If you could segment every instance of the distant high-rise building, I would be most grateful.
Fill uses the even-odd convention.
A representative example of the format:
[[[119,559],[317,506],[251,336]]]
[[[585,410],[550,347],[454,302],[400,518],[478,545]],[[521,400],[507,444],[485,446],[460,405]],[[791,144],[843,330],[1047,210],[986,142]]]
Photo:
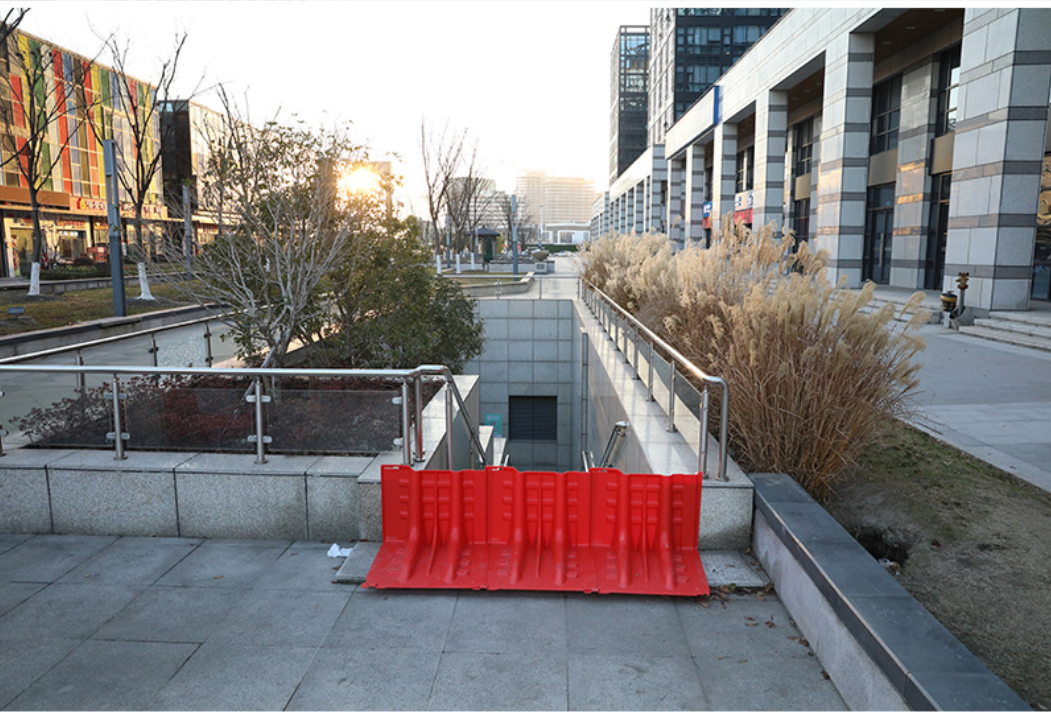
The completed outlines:
[[[590,225],[592,204],[597,196],[593,183],[583,178],[550,176],[542,171],[527,171],[519,174],[516,180],[516,193],[521,203],[521,208],[527,211],[529,224],[534,224],[540,226],[573,224]]]
[[[663,143],[666,132],[686,111],[735,62],[786,12],[786,8],[655,8],[650,10],[649,43],[648,115],[648,145]]]
[[[645,26],[626,26],[620,26],[611,54],[610,137],[610,181],[612,182],[644,152],[647,146],[647,100],[649,44],[649,28]]]

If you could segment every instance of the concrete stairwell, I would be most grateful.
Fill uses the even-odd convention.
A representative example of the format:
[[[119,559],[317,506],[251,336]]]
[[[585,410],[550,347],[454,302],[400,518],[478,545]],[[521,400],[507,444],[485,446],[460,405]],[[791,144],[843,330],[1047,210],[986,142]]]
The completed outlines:
[[[992,311],[987,317],[974,319],[973,325],[959,327],[960,333],[996,341],[1051,351],[1051,311],[1039,309],[1025,312],[1014,312]]]

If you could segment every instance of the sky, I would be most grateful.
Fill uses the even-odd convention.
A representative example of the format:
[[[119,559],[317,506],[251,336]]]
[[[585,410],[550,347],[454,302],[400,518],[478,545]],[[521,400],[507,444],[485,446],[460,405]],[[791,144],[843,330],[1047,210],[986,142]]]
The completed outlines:
[[[392,153],[407,185],[400,198],[422,213],[421,121],[431,130],[464,130],[477,142],[479,160],[501,189],[512,191],[517,170],[544,170],[553,175],[582,177],[594,181],[597,191],[607,188],[609,129],[610,53],[620,24],[648,24],[650,8],[661,3],[630,0],[523,0],[419,1],[415,0],[239,1],[31,1],[22,29],[84,56],[94,57],[110,32],[130,44],[128,72],[146,82],[156,77],[160,63],[170,55],[177,31],[188,33],[177,82],[184,93],[203,86],[198,102],[220,109],[213,87],[219,83],[247,106],[253,122],[275,117],[292,122],[294,114],[313,125],[351,121],[354,139],[368,145],[373,160],[387,160]],[[105,53],[98,61],[112,65]]]

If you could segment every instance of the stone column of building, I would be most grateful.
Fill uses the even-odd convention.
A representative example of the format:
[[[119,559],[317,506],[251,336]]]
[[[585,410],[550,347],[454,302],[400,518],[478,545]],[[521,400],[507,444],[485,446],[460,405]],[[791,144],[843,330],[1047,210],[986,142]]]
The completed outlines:
[[[634,186],[632,193],[633,197],[633,204],[634,220],[632,226],[632,231],[637,235],[641,235],[646,231],[645,227],[646,211],[646,181],[644,180]]]
[[[674,158],[667,161],[668,179],[668,217],[667,234],[673,245],[673,250],[681,249],[685,233],[684,226],[685,179],[686,167],[686,158]]]
[[[649,228],[655,232],[663,232],[666,228],[667,219],[662,191],[662,187],[666,184],[668,173],[667,163],[664,159],[664,144],[654,144],[652,148],[652,179],[649,187],[648,204],[650,217]]]
[[[733,220],[736,179],[737,124],[720,123],[716,127],[714,134],[714,149],[712,189],[712,204],[711,219],[713,240],[720,234],[724,218]]]
[[[684,216],[686,244],[695,244],[702,239],[704,235],[702,210],[705,201],[704,188],[705,146],[697,143],[688,147],[686,151],[684,200],[685,204]]]
[[[817,200],[817,222],[813,244],[816,248],[828,250],[830,278],[835,282],[843,275],[847,275],[849,287],[861,287],[861,281],[868,174],[869,139],[874,53],[874,35],[846,33],[835,37],[826,49],[826,57]]]
[[[894,222],[890,285],[922,289],[929,226],[931,181],[929,169],[930,146],[935,134],[933,99],[938,69],[937,61],[929,61],[904,72],[902,79],[897,155],[898,161],[895,194]]]
[[[787,142],[787,91],[767,91],[761,93],[756,102],[755,137],[755,177],[753,193],[753,228],[758,229],[772,222],[776,230],[781,230],[784,216],[783,212],[785,197],[785,170]]]
[[[966,304],[979,310],[1019,310],[1028,308],[1036,222],[1051,84],[1051,10],[1031,8],[982,9],[968,8],[965,13],[961,58],[960,96],[954,146],[944,289],[954,288],[958,272],[970,272]]]
[[[652,175],[647,175],[644,180],[644,186],[643,199],[644,203],[643,208],[644,227],[643,232],[648,232],[652,230],[652,222],[653,218],[652,213],[651,197],[652,189]]]
[[[625,223],[625,233],[630,234],[635,232],[636,216],[636,191],[639,189],[637,183],[625,192],[624,196],[626,216]]]

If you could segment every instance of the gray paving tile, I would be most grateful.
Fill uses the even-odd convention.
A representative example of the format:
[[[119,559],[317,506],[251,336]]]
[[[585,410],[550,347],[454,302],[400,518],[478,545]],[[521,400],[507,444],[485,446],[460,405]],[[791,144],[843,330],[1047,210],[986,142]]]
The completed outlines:
[[[166,538],[122,537],[59,579],[60,583],[150,584],[156,581],[190,553],[200,544],[200,540],[192,539]]]
[[[567,596],[566,605],[567,633],[569,652],[574,653],[609,655],[620,654],[677,657],[691,654],[673,601],[660,597],[628,596],[611,595],[601,596],[575,594]]]
[[[525,653],[463,653],[447,652],[442,655],[428,708],[434,710],[563,710],[568,708],[567,683],[567,659],[565,653],[536,651]]]
[[[327,552],[332,544],[316,542],[296,542],[289,547],[272,566],[267,568],[254,585],[258,588],[274,588],[300,590],[340,590],[343,585],[334,583],[338,571],[345,559],[328,557]]]
[[[251,587],[282,554],[289,547],[289,542],[260,542],[256,540],[207,540],[187,556],[156,582],[161,585],[179,586]]]
[[[12,638],[88,638],[107,621],[146,589],[141,586],[112,586],[108,585],[82,586],[63,584],[52,584],[29,599],[0,617],[0,636]]]
[[[106,623],[93,635],[93,639],[152,641],[161,642],[184,642],[203,643],[235,607],[249,592],[245,589],[202,587],[154,587],[149,588]]]
[[[86,641],[30,686],[9,705],[11,709],[34,710],[128,710],[145,709],[154,696],[171,678],[196,649],[197,645],[117,641]]]
[[[565,597],[559,594],[519,592],[470,592],[462,592],[457,601],[445,646],[445,651],[498,653],[540,651],[565,652],[567,638]]]
[[[392,647],[388,649],[321,649],[286,709],[293,710],[419,710],[426,709],[441,657],[440,649],[424,650],[412,650]]]
[[[654,657],[623,655],[612,656],[570,654],[568,663],[569,710],[700,710],[711,709],[704,695],[692,657]]]
[[[323,643],[349,600],[352,592],[325,592],[258,589],[249,593],[216,629],[207,641],[256,645],[302,647],[320,647]]]
[[[307,648],[234,645],[207,643],[200,647],[179,671],[159,692],[150,704],[148,709],[161,710],[283,710],[315,656],[316,649]]]
[[[83,641],[70,639],[64,640],[49,638],[12,640],[0,637],[0,709],[5,706],[24,690],[61,660]]]
[[[115,537],[60,535],[37,535],[0,555],[0,582],[40,582],[49,583],[57,580],[73,568],[97,553],[117,539]]]
[[[9,583],[7,584],[0,584],[0,616],[18,605],[45,587],[47,584],[37,583]]]
[[[328,648],[346,648],[350,647],[372,650],[389,648],[428,651],[443,651],[459,593],[452,591],[357,590],[353,595],[333,627],[324,645]]]
[[[0,554],[1,554],[15,547],[31,538],[34,535],[28,534],[0,534]]]
[[[820,663],[816,658],[786,660],[783,656],[768,654],[754,654],[750,657],[727,656],[695,658],[699,678],[706,697],[713,709],[724,710],[742,709],[755,710],[843,710],[848,709],[831,681],[825,680]]]
[[[750,596],[736,596],[723,603],[711,599],[706,609],[692,599],[677,602],[677,608],[690,650],[695,657],[740,659],[760,654],[779,654],[792,658],[806,658],[811,650],[801,643],[804,637],[775,596],[768,596],[764,602]]]

